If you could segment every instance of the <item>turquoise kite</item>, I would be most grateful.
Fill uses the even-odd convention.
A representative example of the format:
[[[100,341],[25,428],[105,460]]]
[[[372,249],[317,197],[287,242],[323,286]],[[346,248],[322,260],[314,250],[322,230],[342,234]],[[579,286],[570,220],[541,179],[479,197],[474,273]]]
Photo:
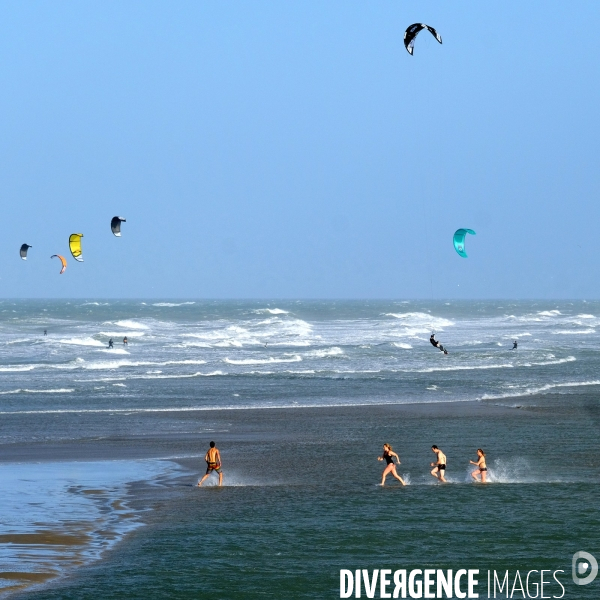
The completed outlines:
[[[476,232],[470,229],[464,229],[462,228],[457,230],[454,234],[453,241],[456,252],[463,258],[468,258],[465,250],[465,239],[467,234],[476,235]]]

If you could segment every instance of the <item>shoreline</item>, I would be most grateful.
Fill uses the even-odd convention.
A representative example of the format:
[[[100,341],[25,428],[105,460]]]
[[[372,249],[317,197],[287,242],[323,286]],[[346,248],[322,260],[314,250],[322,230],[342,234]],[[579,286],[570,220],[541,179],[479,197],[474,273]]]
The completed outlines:
[[[102,558],[103,554],[144,524],[141,520],[141,510],[131,507],[137,496],[132,492],[134,483],[154,481],[164,476],[172,477],[180,475],[181,468],[176,463],[125,460],[115,469],[113,461],[70,461],[61,462],[0,463],[0,476],[5,484],[2,525],[0,533],[0,598],[67,575],[80,567],[93,563]]]

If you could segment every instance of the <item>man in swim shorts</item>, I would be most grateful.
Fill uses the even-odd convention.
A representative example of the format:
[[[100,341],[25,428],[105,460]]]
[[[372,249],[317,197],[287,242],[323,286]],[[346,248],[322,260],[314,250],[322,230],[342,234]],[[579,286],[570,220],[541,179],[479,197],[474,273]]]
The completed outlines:
[[[431,475],[435,477],[442,482],[446,483],[445,475],[446,465],[446,455],[434,444],[431,449],[437,456],[437,462],[429,464],[434,467],[431,472]]]
[[[207,464],[207,468],[206,473],[202,478],[197,485],[199,488],[214,470],[219,476],[219,481],[218,485],[222,487],[222,479],[223,477],[221,469],[221,459],[219,450],[217,449],[214,441],[210,441],[210,447],[205,456],[205,460]]]

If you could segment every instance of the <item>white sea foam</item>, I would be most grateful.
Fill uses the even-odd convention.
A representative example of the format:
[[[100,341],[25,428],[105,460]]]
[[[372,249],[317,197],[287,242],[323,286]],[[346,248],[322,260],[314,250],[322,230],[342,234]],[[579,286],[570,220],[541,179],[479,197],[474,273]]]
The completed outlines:
[[[255,365],[264,364],[285,363],[302,362],[302,357],[298,355],[294,355],[294,356],[286,358],[279,358],[271,357],[264,359],[233,359],[227,358],[223,359],[224,362],[235,365]]]
[[[548,477],[549,473],[545,471],[533,468],[529,461],[522,457],[517,457],[508,459],[496,459],[492,462],[487,462],[488,470],[488,482],[493,483],[509,484],[516,483],[520,484],[535,483],[551,483],[564,481],[557,477]],[[471,468],[466,476],[466,480],[472,481],[470,474]]]
[[[551,310],[549,311],[541,311],[537,313],[539,316],[544,317],[553,317],[560,316],[562,313],[558,310]]]
[[[312,325],[299,319],[282,319],[275,317],[262,321],[243,321],[237,324],[232,324],[226,321],[215,322],[212,328],[205,327],[179,334],[179,338],[191,338],[195,341],[186,341],[181,343],[192,345],[206,344],[214,348],[239,348],[247,346],[263,346],[267,343],[273,346],[304,346],[311,345]]]
[[[406,343],[396,342],[392,342],[392,345],[397,348],[406,349],[411,349],[414,347],[411,345]]]
[[[565,358],[553,360],[549,360],[541,362],[521,363],[523,364],[519,366],[524,366],[528,367],[533,366],[545,366],[562,364],[576,361],[576,359],[573,355]]]
[[[23,372],[30,371],[36,368],[37,365],[15,365],[11,366],[4,366],[0,367],[0,372]]]
[[[102,342],[91,337],[84,337],[80,338],[61,339],[57,341],[62,344],[85,346],[89,346],[104,347],[107,345]]]
[[[189,359],[166,361],[138,361],[126,359],[121,359],[102,361],[92,361],[88,362],[81,358],[78,358],[70,363],[49,365],[51,368],[67,370],[81,369],[86,370],[110,370],[122,368],[171,366],[186,365],[197,365],[206,364],[206,360],[196,359]],[[114,350],[107,350],[107,353],[118,353]]]
[[[104,332],[105,331],[98,332],[98,334],[109,338],[114,338],[121,339],[122,337],[135,338],[139,338],[146,335],[146,333],[142,331],[136,330],[134,331]]]
[[[412,328],[416,328],[420,332],[427,332],[431,330],[440,330],[444,327],[449,327],[454,325],[454,322],[442,317],[436,317],[427,313],[417,312],[410,312],[406,313],[386,313],[385,316],[393,317],[401,321],[404,326]]]
[[[531,396],[531,395],[542,394],[557,388],[583,387],[588,386],[595,386],[600,385],[600,380],[589,380],[591,381],[573,382],[565,382],[548,384],[541,386],[512,391],[501,394],[485,394],[481,396],[481,400],[495,400],[509,398]]]
[[[132,320],[122,320],[114,323],[114,325],[125,328],[134,329],[139,329],[146,330],[150,328],[146,325]]]
[[[176,344],[171,344],[170,347],[178,348],[212,348],[212,345],[204,342],[186,342],[182,343]]]
[[[117,348],[104,348],[97,351],[106,353],[123,355],[127,355],[131,354],[127,351],[123,349]]]
[[[65,388],[55,389],[35,389],[19,388],[19,389],[4,391],[0,392],[0,395],[5,395],[25,393],[36,394],[46,394],[67,393],[71,393],[75,391],[74,389]]]
[[[219,370],[208,373],[197,372],[189,374],[157,375],[137,376],[130,378],[133,379],[184,379],[202,377],[220,376],[227,375],[225,372]]]
[[[407,370],[406,372],[424,373],[439,372],[461,371],[474,370],[500,369],[507,368],[514,368],[515,365],[508,363],[500,363],[502,364],[484,365],[458,365],[447,367],[431,367],[424,369]]]
[[[170,303],[166,302],[156,303],[152,304],[152,306],[159,307],[177,307],[187,305],[193,305],[196,303],[192,301],[188,302],[176,303]]]
[[[322,358],[342,356],[344,355],[344,351],[338,347],[330,347],[332,348],[320,349],[311,351],[304,353],[304,357],[317,358]]]
[[[596,333],[595,329],[587,329],[583,330],[559,330],[551,332],[555,335],[587,335],[591,334]]]
[[[426,373],[433,372],[479,370],[498,369],[524,367],[557,365],[577,361],[573,355],[565,358],[537,362],[513,363],[506,363],[483,365],[456,365],[445,367],[431,367],[424,369],[409,370],[408,372]]]
[[[319,402],[293,402],[289,404],[283,404],[278,402],[259,404],[221,405],[190,406],[180,407],[125,408],[103,409],[50,409],[34,410],[0,411],[0,414],[81,414],[86,413],[95,414],[126,413],[130,414],[141,413],[196,412],[214,411],[247,410],[290,409],[319,408],[372,406],[379,406],[405,404],[415,404],[415,402],[408,401],[404,402],[394,401],[378,402],[349,402],[341,400],[337,402],[329,402],[325,403]],[[199,375],[206,376],[228,375],[217,370],[216,372]],[[451,403],[461,400],[449,400],[445,403]],[[466,399],[462,401],[471,401],[471,399]]]
[[[259,314],[263,313],[262,314],[266,313],[274,315],[289,314],[289,311],[286,311],[282,309],[276,308],[272,309],[268,308],[263,308],[265,309],[257,309],[253,311],[254,313]]]

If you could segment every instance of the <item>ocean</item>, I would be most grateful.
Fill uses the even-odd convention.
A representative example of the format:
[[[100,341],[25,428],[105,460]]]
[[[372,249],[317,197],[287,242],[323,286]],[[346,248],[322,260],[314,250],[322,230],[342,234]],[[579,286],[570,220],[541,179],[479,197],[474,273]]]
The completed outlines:
[[[340,570],[479,569],[479,597],[487,597],[487,572],[508,573],[513,593],[496,592],[498,598],[535,597],[533,583],[545,569],[549,597],[561,596],[571,598],[598,598],[600,581],[576,586],[572,572],[572,555],[581,550],[599,557],[598,427],[600,423],[600,301],[532,301],[438,302],[416,301],[251,301],[99,300],[3,300],[0,312],[0,598],[340,598]],[[391,478],[381,487],[382,462],[377,461],[383,443],[390,443],[403,461],[398,471],[409,483],[404,488]],[[202,489],[195,486],[205,471],[204,454],[214,439],[223,459],[224,486],[218,489],[214,473]],[[441,484],[430,475],[434,443],[448,456],[447,484]],[[490,485],[475,484],[470,476],[478,447],[486,451]],[[516,570],[529,579],[529,591],[513,586]],[[432,331],[450,353],[446,356],[428,343]]]

